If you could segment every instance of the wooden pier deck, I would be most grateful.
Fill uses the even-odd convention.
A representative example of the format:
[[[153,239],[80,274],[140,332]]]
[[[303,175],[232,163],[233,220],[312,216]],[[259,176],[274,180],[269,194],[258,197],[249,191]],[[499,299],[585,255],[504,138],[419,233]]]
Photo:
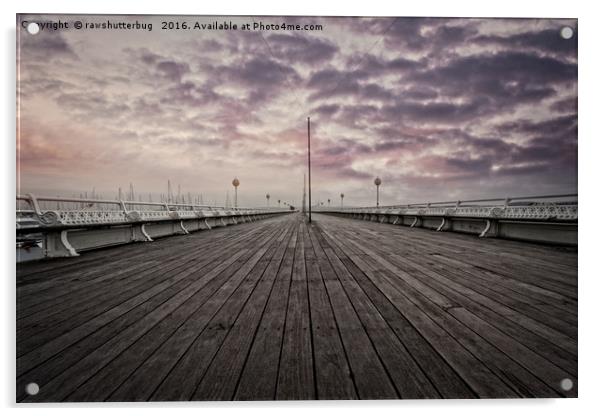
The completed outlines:
[[[533,397],[577,396],[577,250],[447,233],[314,214],[311,226],[298,213],[260,221],[86,253],[79,257],[17,265],[17,401],[107,401],[351,399]],[[40,385],[39,395],[26,396],[24,387],[32,381]],[[569,392],[560,387],[565,378],[575,383]]]

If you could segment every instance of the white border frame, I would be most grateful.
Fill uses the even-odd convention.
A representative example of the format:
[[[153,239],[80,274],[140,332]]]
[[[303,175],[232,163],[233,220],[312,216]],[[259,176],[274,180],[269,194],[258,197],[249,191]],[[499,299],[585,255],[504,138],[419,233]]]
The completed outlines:
[[[592,2],[561,1],[529,2],[522,0],[501,0],[497,2],[428,0],[413,2],[378,1],[329,3],[323,0],[306,0],[299,2],[261,1],[180,2],[152,0],[141,2],[127,2],[123,0],[105,0],[96,4],[74,0],[23,0],[10,4],[2,3],[3,49],[2,82],[5,95],[1,101],[4,131],[2,143],[2,217],[0,233],[3,237],[0,249],[4,272],[1,304],[3,315],[1,350],[4,370],[0,378],[1,403],[11,413],[19,408],[22,414],[50,414],[81,413],[84,407],[87,414],[100,415],[110,411],[118,415],[127,414],[164,415],[166,407],[181,413],[195,414],[244,412],[246,416],[286,413],[292,415],[311,413],[325,414],[341,410],[350,415],[363,415],[373,410],[387,414],[418,411],[425,414],[468,415],[507,415],[515,412],[564,416],[578,412],[594,413],[593,409],[601,407],[597,400],[601,371],[599,350],[601,339],[599,327],[601,282],[600,271],[596,261],[598,256],[601,197],[600,189],[602,144],[598,101],[602,95],[599,77],[601,73],[599,36],[601,16]],[[494,17],[526,17],[579,18],[579,188],[580,200],[579,271],[579,399],[459,400],[324,402],[211,402],[134,404],[73,404],[15,405],[15,265],[14,234],[15,156],[15,15],[19,13],[199,14],[310,15]]]

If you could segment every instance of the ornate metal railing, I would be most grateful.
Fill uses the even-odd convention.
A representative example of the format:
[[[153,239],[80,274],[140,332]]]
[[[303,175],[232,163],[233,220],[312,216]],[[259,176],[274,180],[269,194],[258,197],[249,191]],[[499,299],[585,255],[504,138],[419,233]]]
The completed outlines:
[[[138,222],[151,222],[171,220],[222,217],[234,217],[287,211],[279,208],[257,208],[216,206],[178,203],[168,203],[136,201],[89,199],[36,196],[31,194],[17,196],[17,229],[25,228],[104,225]]]
[[[50,257],[64,257],[77,256],[80,252],[97,248],[137,242],[151,242],[156,238],[180,234],[188,234],[196,231],[253,221],[289,212],[289,209],[232,207],[176,203],[49,197],[41,197],[29,194],[17,196],[16,224],[17,232],[17,262],[26,261]]]
[[[533,196],[436,202],[376,207],[342,207],[338,208],[320,207],[315,210],[321,212],[356,219],[431,229],[439,232],[448,231],[476,234],[480,237],[495,237],[567,245],[577,245],[578,207],[576,194]]]
[[[507,219],[577,221],[578,217],[578,211],[577,194],[565,194],[561,195],[530,196],[484,199],[432,202],[374,207],[316,207],[316,211],[364,214],[373,215],[399,215],[429,217],[427,216],[439,217],[443,216],[456,217]]]

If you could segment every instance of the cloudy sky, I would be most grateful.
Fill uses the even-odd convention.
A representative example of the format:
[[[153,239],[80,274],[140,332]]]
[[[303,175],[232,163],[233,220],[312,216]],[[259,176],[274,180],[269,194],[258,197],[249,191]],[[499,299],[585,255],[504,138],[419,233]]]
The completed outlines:
[[[136,193],[166,194],[167,179],[184,193],[203,194],[205,202],[223,203],[236,175],[240,180],[239,205],[264,205],[266,192],[275,200],[300,202],[306,168],[306,118],[312,118],[312,160],[313,200],[340,202],[338,195],[344,191],[347,205],[374,204],[374,176],[382,177],[381,204],[386,204],[470,198],[577,192],[577,34],[576,20],[518,19],[341,18],[171,17],[167,20],[207,23],[214,21],[316,24],[324,26],[322,31],[253,31],[161,30],[161,17],[110,17],[111,21],[152,23],[154,30],[44,30],[34,36],[19,28],[18,42],[18,144],[19,192],[69,196],[94,189],[105,197],[114,198],[119,188],[133,183]],[[28,21],[107,22],[107,16],[19,16]],[[559,35],[562,27],[571,26],[576,33],[569,41]]]

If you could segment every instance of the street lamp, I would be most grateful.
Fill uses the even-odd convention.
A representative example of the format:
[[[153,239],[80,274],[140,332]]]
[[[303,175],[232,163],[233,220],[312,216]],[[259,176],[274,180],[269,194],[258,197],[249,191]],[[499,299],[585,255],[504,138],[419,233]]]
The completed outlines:
[[[307,120],[307,134],[308,156],[308,172],[309,182],[308,180],[309,188],[309,201],[308,203],[309,211],[308,220],[310,224],[312,222],[311,209],[311,157],[310,134],[310,117],[308,117]]]
[[[235,177],[232,182],[233,187],[234,185],[235,190],[234,207],[237,208],[237,189],[240,184],[240,183],[239,179]]]
[[[330,204],[331,200],[329,198],[328,200],[328,206],[330,206]]]
[[[380,186],[382,182],[380,178],[378,177],[376,177],[374,181],[374,183],[376,186],[376,191],[377,189],[376,196],[376,203],[377,209],[379,206],[379,186]]]
[[[269,208],[269,203],[270,195],[268,194],[266,194],[267,205]]]
[[[341,193],[340,195],[341,201],[341,208],[343,208],[343,200],[345,195],[343,194],[345,193]]]

